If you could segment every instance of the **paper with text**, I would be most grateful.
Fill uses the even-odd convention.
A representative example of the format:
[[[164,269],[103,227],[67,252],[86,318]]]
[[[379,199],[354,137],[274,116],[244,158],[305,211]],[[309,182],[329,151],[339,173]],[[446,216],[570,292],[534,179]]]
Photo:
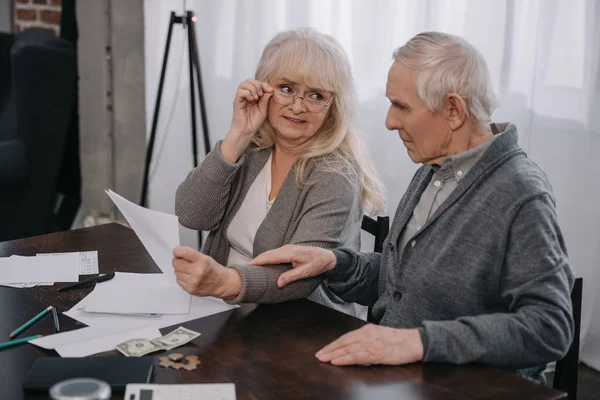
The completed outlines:
[[[79,275],[86,275],[99,274],[98,251],[85,251],[83,252],[72,252],[50,253],[40,253],[36,256],[59,256],[73,254],[77,254],[79,258]]]

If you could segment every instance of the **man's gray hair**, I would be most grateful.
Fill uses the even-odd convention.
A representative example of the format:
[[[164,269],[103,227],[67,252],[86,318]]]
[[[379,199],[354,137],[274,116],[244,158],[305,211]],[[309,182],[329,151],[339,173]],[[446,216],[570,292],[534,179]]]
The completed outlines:
[[[415,36],[404,45],[393,52],[393,59],[405,67],[417,70],[416,80],[417,92],[422,102],[431,110],[435,112],[442,110],[445,95],[456,92],[466,104],[466,110],[468,117],[482,127],[491,122],[491,115],[497,106],[497,101],[492,88],[489,71],[482,55],[471,45],[460,37],[448,34],[436,32],[424,32]]]

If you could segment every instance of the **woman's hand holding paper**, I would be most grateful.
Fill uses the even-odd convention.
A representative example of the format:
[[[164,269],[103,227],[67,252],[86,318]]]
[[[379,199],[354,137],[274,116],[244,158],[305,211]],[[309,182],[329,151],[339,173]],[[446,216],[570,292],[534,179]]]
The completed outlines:
[[[216,262],[214,259],[186,246],[180,246],[175,248],[173,252],[174,258],[172,264],[175,270],[175,274],[177,278],[177,283],[185,290],[192,295],[205,296],[212,296],[226,299],[235,297],[240,293],[242,285],[241,279],[237,271],[233,269],[227,268]]]

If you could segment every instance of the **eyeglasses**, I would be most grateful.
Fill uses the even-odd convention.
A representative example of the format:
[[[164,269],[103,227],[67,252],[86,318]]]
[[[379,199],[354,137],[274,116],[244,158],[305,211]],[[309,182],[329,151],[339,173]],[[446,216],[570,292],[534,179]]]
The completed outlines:
[[[314,113],[318,113],[320,112],[329,106],[333,98],[333,97],[327,101],[315,99],[308,97],[304,97],[296,95],[292,93],[288,93],[278,90],[274,91],[273,99],[276,103],[281,105],[288,106],[295,102],[296,98],[300,98],[302,106],[309,112]]]

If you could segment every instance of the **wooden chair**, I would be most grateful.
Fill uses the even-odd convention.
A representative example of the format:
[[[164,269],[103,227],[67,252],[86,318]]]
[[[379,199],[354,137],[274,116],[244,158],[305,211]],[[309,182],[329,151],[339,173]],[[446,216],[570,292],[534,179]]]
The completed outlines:
[[[553,384],[553,388],[561,391],[567,393],[569,400],[576,400],[577,396],[578,373],[580,340],[580,328],[582,300],[582,289],[583,283],[582,278],[576,278],[573,289],[571,293],[571,298],[573,310],[573,315],[575,326],[574,337],[570,347],[566,355],[560,360],[556,364]]]

